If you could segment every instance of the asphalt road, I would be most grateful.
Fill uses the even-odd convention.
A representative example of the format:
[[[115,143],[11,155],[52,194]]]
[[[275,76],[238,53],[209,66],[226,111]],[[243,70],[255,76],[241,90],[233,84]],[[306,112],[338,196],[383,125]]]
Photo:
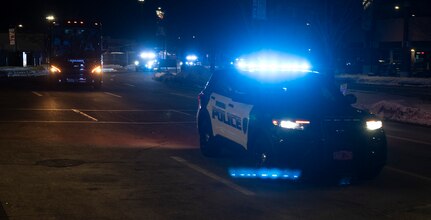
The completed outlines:
[[[101,92],[83,87],[54,90],[45,89],[43,84],[27,82],[1,83],[0,94],[0,219],[350,219],[431,219],[431,132],[431,128],[390,122],[385,123],[389,145],[389,163],[377,179],[342,186],[330,183],[243,179],[234,179],[228,176],[228,168],[241,166],[241,161],[235,152],[231,152],[220,158],[204,158],[199,152],[195,118],[198,90],[187,86],[169,85],[152,80],[150,75],[141,73],[105,74],[105,84]]]

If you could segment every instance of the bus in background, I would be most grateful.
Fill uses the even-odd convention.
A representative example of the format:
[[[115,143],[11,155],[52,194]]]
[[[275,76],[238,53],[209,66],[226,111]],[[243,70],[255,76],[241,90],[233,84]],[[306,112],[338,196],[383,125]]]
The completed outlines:
[[[89,23],[85,21],[75,20],[70,20],[66,21],[52,23],[48,33],[49,69],[49,79],[52,84],[83,84],[90,85],[97,89],[101,88],[103,80],[102,63],[101,32],[101,24],[98,22],[93,22]]]

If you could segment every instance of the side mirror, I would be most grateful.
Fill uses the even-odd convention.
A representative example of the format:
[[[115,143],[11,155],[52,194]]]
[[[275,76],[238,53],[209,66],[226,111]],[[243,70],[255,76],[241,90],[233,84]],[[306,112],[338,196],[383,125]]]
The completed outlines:
[[[347,94],[345,97],[348,103],[351,104],[355,104],[357,101],[357,97],[353,94]]]

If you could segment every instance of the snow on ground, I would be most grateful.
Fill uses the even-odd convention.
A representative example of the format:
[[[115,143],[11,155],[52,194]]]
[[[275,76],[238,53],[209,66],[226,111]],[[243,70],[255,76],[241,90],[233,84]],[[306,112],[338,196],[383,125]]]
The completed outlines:
[[[12,66],[0,67],[0,77],[10,77],[8,78],[17,77],[32,77],[43,76],[48,74],[48,71],[47,66],[43,65],[44,66],[28,67],[14,67]]]
[[[393,95],[382,93],[359,91],[350,91],[350,93],[356,94],[358,102],[354,106],[361,109],[365,109],[382,118],[390,120],[426,125],[431,125],[431,100],[424,100],[419,98],[402,96],[398,95]],[[385,85],[400,86],[410,86],[431,87],[431,78],[416,78],[394,77],[385,77],[361,75],[341,75],[336,77],[336,78],[345,82],[351,82],[363,84]]]
[[[120,65],[106,64],[108,65],[103,65],[103,72],[107,73],[108,72],[122,72],[131,71],[135,71],[135,65],[122,66]]]
[[[360,84],[369,84],[382,85],[405,86],[416,86],[431,87],[431,78],[425,78],[403,77],[392,77],[374,76],[362,75],[358,74],[352,75],[344,74],[346,75],[338,75],[337,74],[336,79],[341,80],[345,82],[352,82]]]
[[[427,125],[431,125],[431,111],[427,111],[426,109],[405,106],[395,102],[387,101],[381,101],[372,105],[369,109],[373,113],[383,118],[396,121],[412,123],[417,124]]]
[[[431,125],[431,102],[422,100],[417,98],[398,96],[378,93],[362,92],[357,91],[353,92],[348,92],[356,95],[358,102],[352,106],[359,108],[367,110],[374,114],[383,119],[391,120],[395,121],[411,123],[423,125]]]

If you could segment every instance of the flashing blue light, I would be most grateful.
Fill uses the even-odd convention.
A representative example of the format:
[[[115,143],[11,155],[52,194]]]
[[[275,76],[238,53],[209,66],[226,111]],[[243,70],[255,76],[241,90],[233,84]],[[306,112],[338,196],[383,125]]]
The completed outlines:
[[[145,67],[149,69],[153,68],[153,67],[157,61],[155,60],[152,60],[148,61],[145,65]]]
[[[238,178],[247,178],[276,179],[289,179],[293,180],[299,178],[301,174],[301,170],[291,170],[287,169],[283,170],[279,169],[264,169],[266,168],[258,169],[239,168],[237,169],[231,169],[229,170],[230,176]]]
[[[243,71],[252,72],[263,72],[261,71],[270,72],[304,72],[304,73],[308,72],[312,72],[311,70],[311,66],[308,62],[302,61],[304,62],[286,62],[273,60],[271,61],[265,60],[251,61],[247,61],[243,59],[240,59],[236,64],[237,68]]]
[[[140,55],[141,58],[144,59],[154,59],[156,58],[156,54],[153,52],[142,52]]]
[[[189,61],[193,62],[196,61],[197,61],[198,57],[195,55],[188,55],[187,57],[186,55],[186,60]]]
[[[316,71],[312,71],[312,67],[310,63],[305,59],[289,55],[282,54],[278,53],[269,53],[263,52],[235,59],[234,66],[239,70],[245,74],[264,80],[276,80],[304,75],[312,72],[317,73]]]
[[[352,181],[352,178],[350,177],[343,177],[345,178],[341,178],[339,181],[339,185],[351,185]]]

